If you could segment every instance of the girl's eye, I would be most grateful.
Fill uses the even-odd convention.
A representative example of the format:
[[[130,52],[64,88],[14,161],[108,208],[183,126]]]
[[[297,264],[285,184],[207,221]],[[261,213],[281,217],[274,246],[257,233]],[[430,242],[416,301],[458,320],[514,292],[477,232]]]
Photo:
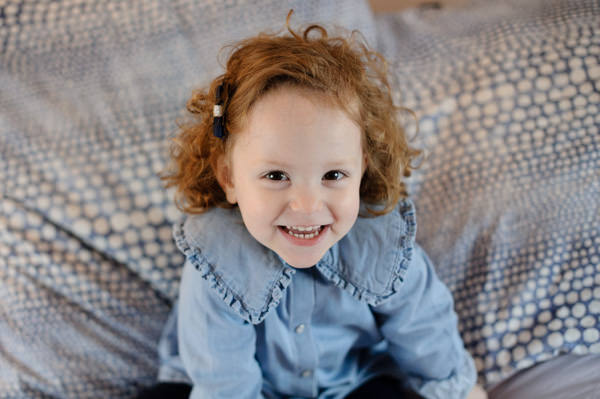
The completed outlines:
[[[280,171],[270,171],[272,172],[268,172],[264,177],[268,179],[269,180],[278,181],[287,180],[287,178],[284,172]]]
[[[336,170],[333,170],[328,172],[323,176],[324,181],[325,180],[340,180],[345,177],[347,176],[344,172]]]

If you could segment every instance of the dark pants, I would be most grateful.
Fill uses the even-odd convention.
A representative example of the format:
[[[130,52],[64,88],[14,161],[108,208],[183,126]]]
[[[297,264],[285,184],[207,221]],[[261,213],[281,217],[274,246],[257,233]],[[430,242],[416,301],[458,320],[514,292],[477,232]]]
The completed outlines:
[[[404,399],[418,399],[422,398],[420,395],[405,387],[397,380],[390,377],[383,376],[371,380],[367,382],[348,395],[345,399],[399,398]],[[136,399],[160,399],[164,398],[175,399],[187,399],[191,391],[191,385],[180,383],[161,383],[142,391]]]
[[[417,399],[422,399],[423,397],[409,388],[405,387],[399,380],[386,376],[382,376],[373,379],[360,386],[346,397],[346,399],[362,399],[385,398]]]

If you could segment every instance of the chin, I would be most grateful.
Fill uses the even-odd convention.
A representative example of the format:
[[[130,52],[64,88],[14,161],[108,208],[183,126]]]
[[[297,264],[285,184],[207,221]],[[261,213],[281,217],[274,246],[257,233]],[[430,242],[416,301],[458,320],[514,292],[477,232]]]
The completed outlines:
[[[298,264],[296,264],[289,262],[286,261],[289,265],[296,269],[303,269],[310,268],[316,265],[317,262],[306,264],[302,263]]]

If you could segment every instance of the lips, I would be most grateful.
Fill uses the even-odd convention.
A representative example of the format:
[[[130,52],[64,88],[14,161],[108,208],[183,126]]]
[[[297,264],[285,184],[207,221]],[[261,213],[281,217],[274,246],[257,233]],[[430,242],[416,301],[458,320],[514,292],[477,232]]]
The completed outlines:
[[[297,238],[302,239],[312,239],[318,236],[323,230],[325,226],[319,225],[312,226],[280,226],[286,233]]]
[[[331,225],[322,225],[300,226],[280,226],[278,228],[284,238],[294,245],[305,247],[316,245],[322,241],[328,230]],[[297,227],[303,228],[301,230]]]

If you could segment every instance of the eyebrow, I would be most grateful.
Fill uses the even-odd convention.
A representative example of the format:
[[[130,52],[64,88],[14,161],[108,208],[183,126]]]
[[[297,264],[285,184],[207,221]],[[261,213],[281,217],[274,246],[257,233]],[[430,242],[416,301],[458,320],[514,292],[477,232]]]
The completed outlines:
[[[275,161],[263,160],[259,160],[260,163],[270,166],[276,167],[280,167],[284,169],[289,169],[290,165],[287,162],[283,161]],[[348,159],[344,160],[338,160],[325,163],[327,167],[336,168],[334,167],[344,166],[349,164],[353,162],[353,160]]]

